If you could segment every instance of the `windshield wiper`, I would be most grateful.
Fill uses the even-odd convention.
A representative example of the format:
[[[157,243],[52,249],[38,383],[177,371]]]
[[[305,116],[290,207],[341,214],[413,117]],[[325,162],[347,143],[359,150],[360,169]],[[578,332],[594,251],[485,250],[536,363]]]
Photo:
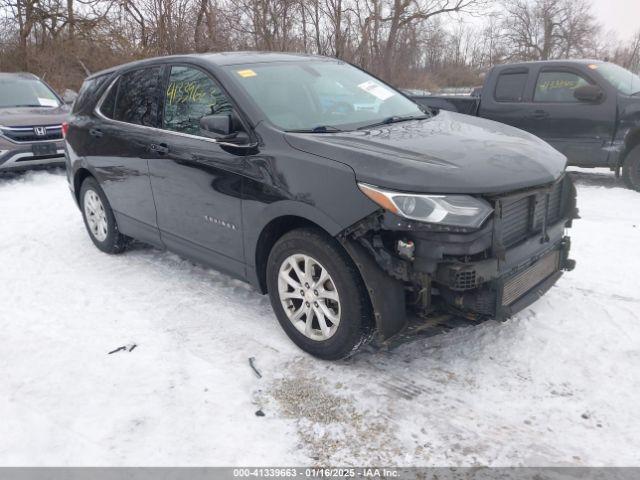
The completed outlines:
[[[322,125],[309,129],[296,129],[286,130],[287,132],[294,133],[334,133],[347,131],[333,126]]]
[[[388,117],[381,121],[371,124],[358,127],[358,130],[361,130],[375,127],[385,125],[407,121],[414,120],[419,120],[424,119],[431,118],[431,115],[426,114],[424,115],[420,115],[398,116],[392,116]]]
[[[639,94],[640,94],[640,91],[638,91],[633,93],[632,92],[631,96],[635,96]]]
[[[52,108],[50,107],[45,105],[37,104],[25,104],[21,105],[14,105],[6,107],[1,107],[4,108],[32,108],[36,107],[47,108]]]

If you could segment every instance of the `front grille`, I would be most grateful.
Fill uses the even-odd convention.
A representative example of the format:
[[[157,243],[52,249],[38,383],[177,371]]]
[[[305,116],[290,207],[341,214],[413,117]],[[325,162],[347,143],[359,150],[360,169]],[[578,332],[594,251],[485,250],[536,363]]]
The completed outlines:
[[[521,272],[517,273],[506,281],[503,288],[502,305],[507,306],[513,303],[534,287],[559,269],[559,251],[556,250],[539,260],[531,266]]]
[[[464,270],[456,273],[455,278],[454,285],[451,287],[456,290],[465,290],[472,289],[477,287],[477,282],[476,271],[472,269],[473,270]]]
[[[49,125],[47,126],[19,127],[6,127],[0,129],[0,133],[5,137],[13,141],[18,142],[50,141],[62,140],[63,139],[61,125]],[[36,134],[36,129],[44,127],[44,134],[40,135]]]
[[[502,211],[502,241],[505,246],[510,246],[527,237],[530,223],[529,218],[531,207],[531,197],[525,197],[520,199],[511,201],[504,201]]]
[[[563,201],[567,194],[566,178],[554,184],[549,190],[533,193],[527,196],[507,197],[500,199],[501,205],[501,214],[500,221],[502,234],[501,235],[502,244],[506,247],[512,246],[537,233],[542,231],[545,215],[547,225],[551,225],[561,219],[567,202]]]

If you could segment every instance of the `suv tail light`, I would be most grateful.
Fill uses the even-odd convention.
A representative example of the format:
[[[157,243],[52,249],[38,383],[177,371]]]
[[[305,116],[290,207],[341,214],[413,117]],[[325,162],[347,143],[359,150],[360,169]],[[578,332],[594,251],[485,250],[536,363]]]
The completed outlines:
[[[61,126],[62,128],[62,133],[63,137],[66,137],[68,131],[69,125],[67,122],[63,122]]]

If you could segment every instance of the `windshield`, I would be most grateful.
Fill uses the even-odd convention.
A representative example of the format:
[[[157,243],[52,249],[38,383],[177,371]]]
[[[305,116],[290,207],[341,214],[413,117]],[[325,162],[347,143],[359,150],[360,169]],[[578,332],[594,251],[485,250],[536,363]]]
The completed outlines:
[[[626,95],[630,95],[640,92],[640,77],[637,75],[617,65],[609,63],[593,65],[591,68],[597,67],[596,70],[620,92]]]
[[[15,107],[56,107],[60,106],[60,102],[53,91],[41,81],[37,79],[14,77],[16,78],[0,78],[0,108]]]
[[[321,132],[352,129],[381,122],[385,119],[425,115],[423,111],[414,103],[395,90],[385,85],[366,73],[341,61],[318,61],[265,63],[241,66],[235,65],[226,67],[271,122],[283,130],[315,130]]]

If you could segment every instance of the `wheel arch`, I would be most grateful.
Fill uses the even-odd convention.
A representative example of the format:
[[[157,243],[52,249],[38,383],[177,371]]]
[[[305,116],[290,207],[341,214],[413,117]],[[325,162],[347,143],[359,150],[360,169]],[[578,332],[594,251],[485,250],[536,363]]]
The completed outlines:
[[[294,215],[283,215],[272,219],[263,227],[258,237],[256,244],[254,258],[255,272],[257,279],[257,286],[260,292],[264,294],[268,292],[266,278],[266,268],[269,255],[273,247],[280,237],[291,231],[300,228],[315,228],[322,231],[327,234],[331,235],[329,231],[319,224],[305,217]]]
[[[80,167],[75,173],[73,178],[74,196],[78,205],[80,205],[80,191],[82,184],[86,178],[90,177],[95,178],[95,177],[86,167]]]
[[[621,159],[620,165],[623,165],[627,160],[629,155],[636,147],[640,146],[640,128],[636,128],[628,133],[625,139],[625,144],[623,152]]]
[[[640,191],[640,170],[636,170],[640,168],[640,129],[635,131],[628,135],[628,139],[625,146],[625,151],[618,168],[622,168],[622,178],[628,188],[638,191]]]

